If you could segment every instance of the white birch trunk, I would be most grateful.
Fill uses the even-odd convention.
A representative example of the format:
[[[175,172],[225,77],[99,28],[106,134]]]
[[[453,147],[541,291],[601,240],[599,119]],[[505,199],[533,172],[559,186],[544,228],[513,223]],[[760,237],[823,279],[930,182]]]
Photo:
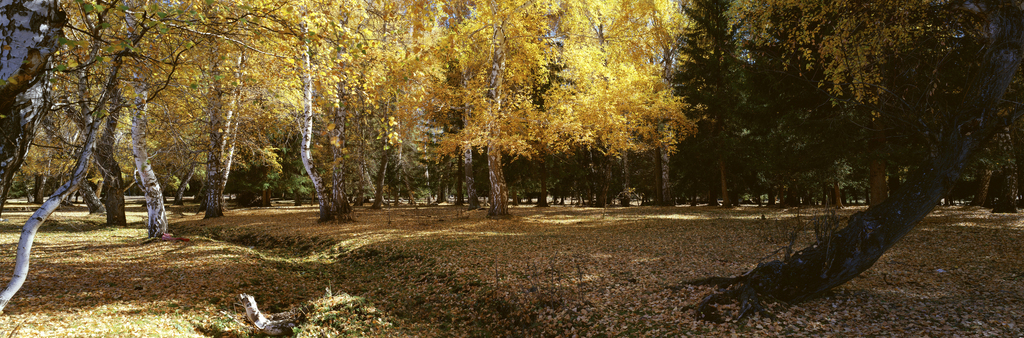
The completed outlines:
[[[167,221],[162,190],[155,173],[152,168],[149,158],[147,147],[148,119],[146,111],[148,103],[146,102],[148,93],[144,84],[133,84],[136,96],[135,102],[136,108],[132,110],[132,124],[131,128],[133,156],[141,187],[145,195],[148,216],[147,223],[148,237],[153,238],[158,238],[167,232]]]
[[[299,325],[295,320],[272,320],[267,318],[259,309],[253,296],[245,294],[240,294],[239,297],[241,303],[246,312],[246,319],[257,329],[258,333],[262,333],[271,336],[276,336],[289,335],[293,334],[293,328]]]
[[[71,180],[65,183],[52,194],[49,198],[40,208],[36,210],[23,227],[17,250],[14,273],[9,283],[0,294],[0,313],[25,282],[29,269],[29,259],[34,238],[39,228],[52,212],[56,210],[65,199],[76,191],[87,175],[90,162],[96,139],[96,133],[102,119],[93,119],[91,114],[84,114],[87,136],[86,141],[78,158]]]
[[[47,82],[42,76],[51,55],[58,50],[58,37],[62,36],[62,29],[65,17],[57,0],[38,0],[34,1],[14,0],[0,0],[0,34],[4,48],[0,49],[0,122],[0,210],[1,212],[15,174],[22,165],[35,133],[35,125],[49,109],[34,110],[35,104],[28,104],[29,109],[24,109],[25,103],[35,100],[21,95],[33,87],[38,87],[38,93],[45,93]]]
[[[223,216],[225,205],[223,193],[230,170],[234,151],[234,111],[225,107],[220,76],[221,72],[221,65],[220,58],[216,58],[211,67],[210,75],[211,87],[207,98],[208,132],[210,137],[207,161],[206,206],[205,218],[211,218]]]
[[[309,52],[308,44],[303,54],[303,69],[301,73],[303,96],[303,110],[300,122],[300,130],[302,137],[300,148],[300,156],[303,164],[313,184],[315,193],[318,199],[320,215],[319,222],[328,221],[332,219],[331,214],[330,196],[328,196],[322,179],[318,173],[311,154],[311,146],[313,134],[313,90],[312,67]],[[303,24],[303,33],[307,30]]]

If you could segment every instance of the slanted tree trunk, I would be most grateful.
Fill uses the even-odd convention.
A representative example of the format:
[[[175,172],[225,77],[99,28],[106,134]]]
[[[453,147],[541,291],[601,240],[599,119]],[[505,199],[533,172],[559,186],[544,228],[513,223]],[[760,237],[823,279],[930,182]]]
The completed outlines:
[[[89,210],[89,214],[101,214],[106,213],[106,209],[101,200],[97,197],[95,192],[91,186],[88,182],[88,180],[84,180],[80,189],[86,204]]]
[[[139,176],[139,184],[143,191],[145,196],[148,217],[147,222],[148,238],[158,238],[167,232],[167,221],[162,190],[156,175],[152,168],[149,158],[148,150],[146,148],[148,132],[148,119],[146,110],[148,105],[148,91],[145,84],[133,82],[132,86],[135,90],[136,97],[135,106],[132,110],[132,125],[131,129],[132,139],[132,148],[137,172]]]
[[[293,328],[299,325],[299,321],[292,318],[271,320],[266,317],[258,308],[256,301],[252,296],[245,294],[240,294],[239,298],[243,307],[246,311],[246,318],[255,328],[258,332],[270,336],[293,335]]]
[[[102,119],[94,119],[92,114],[83,114],[82,118],[84,121],[86,140],[78,157],[71,179],[56,190],[44,204],[38,209],[33,214],[25,223],[19,240],[14,271],[13,275],[6,287],[0,293],[0,313],[14,296],[26,280],[29,269],[29,260],[35,236],[39,228],[45,221],[60,205],[67,197],[77,191],[88,174],[88,169],[90,165],[90,159],[96,143],[96,134]],[[0,3],[0,8],[4,8],[3,3]]]
[[[988,193],[991,180],[993,174],[993,170],[985,168],[983,171],[981,176],[978,180],[978,189],[970,205],[973,206],[982,206],[985,204]]]
[[[183,196],[189,185],[188,183],[190,182],[196,170],[196,166],[195,162],[193,162],[180,184],[176,192],[174,200],[172,205],[184,205]]]
[[[1017,200],[1017,167],[1015,163],[1014,152],[1014,145],[1012,133],[1008,126],[997,134],[997,140],[1000,151],[1006,156],[1007,160],[1003,162],[1000,171],[1003,175],[1002,193],[992,211],[994,213],[1017,213],[1016,198]]]
[[[1020,64],[1024,47],[1024,11],[1016,6],[973,7],[973,11],[985,11],[987,22],[984,26],[987,46],[983,51],[968,91],[962,104],[950,106],[957,111],[937,112],[945,117],[940,133],[936,133],[931,155],[888,199],[850,217],[845,227],[823,236],[814,244],[784,259],[760,264],[752,270],[738,277],[706,280],[704,284],[712,284],[730,288],[711,295],[698,308],[698,313],[706,318],[716,316],[713,307],[706,306],[727,299],[743,299],[739,316],[762,311],[756,295],[767,295],[779,300],[792,303],[811,299],[854,278],[869,268],[889,249],[916,226],[954,186],[972,153],[993,133],[1010,125],[1024,112],[1020,108],[1008,113],[998,107]]]

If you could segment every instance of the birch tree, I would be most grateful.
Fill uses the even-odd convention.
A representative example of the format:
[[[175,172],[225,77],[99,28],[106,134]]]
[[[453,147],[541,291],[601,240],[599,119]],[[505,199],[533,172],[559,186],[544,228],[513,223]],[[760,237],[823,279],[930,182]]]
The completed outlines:
[[[15,174],[21,168],[34,136],[36,123],[50,110],[32,103],[42,103],[39,99],[45,96],[45,92],[48,88],[42,76],[52,55],[57,52],[66,17],[57,0],[1,0],[0,5],[0,36],[6,37],[0,44],[0,213],[3,208]],[[23,94],[31,88],[35,88],[28,94]]]

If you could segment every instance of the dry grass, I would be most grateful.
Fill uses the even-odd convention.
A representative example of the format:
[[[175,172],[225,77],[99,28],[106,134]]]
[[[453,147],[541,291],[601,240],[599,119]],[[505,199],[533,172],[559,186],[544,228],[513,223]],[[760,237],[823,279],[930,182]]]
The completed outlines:
[[[305,330],[364,336],[722,336],[807,335],[1016,336],[1024,334],[1024,246],[1024,224],[1018,215],[992,215],[979,208],[939,208],[866,273],[823,298],[794,306],[771,304],[779,320],[756,318],[740,323],[713,324],[694,320],[692,308],[709,290],[682,285],[687,280],[716,275],[729,276],[746,271],[786,241],[786,232],[815,214],[809,209],[646,207],[598,209],[562,207],[513,209],[513,220],[488,220],[482,211],[464,212],[458,207],[405,207],[375,211],[357,208],[355,224],[317,224],[313,207],[281,207],[229,211],[227,217],[210,221],[177,209],[171,211],[174,233],[195,239],[188,243],[143,243],[143,228],[105,228],[81,212],[63,211],[39,233],[28,282],[0,318],[0,335],[22,323],[21,336],[235,336],[239,327],[219,312],[239,313],[233,302],[237,293],[252,293],[268,312],[281,311],[322,296],[328,287],[347,305],[331,307],[316,325]],[[14,222],[0,224],[0,254],[13,258],[21,213],[3,213]],[[0,283],[13,267],[12,259],[0,261]],[[804,244],[814,236],[809,228],[801,237]],[[129,217],[142,217],[141,208]]]

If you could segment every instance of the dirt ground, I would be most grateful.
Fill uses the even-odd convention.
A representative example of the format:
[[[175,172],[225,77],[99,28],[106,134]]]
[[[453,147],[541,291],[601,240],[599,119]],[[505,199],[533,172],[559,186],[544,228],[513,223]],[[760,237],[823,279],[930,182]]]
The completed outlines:
[[[235,299],[240,292],[254,295],[266,312],[282,311],[330,292],[358,299],[358,311],[330,323],[350,336],[524,336],[528,337],[589,336],[977,336],[1007,337],[1024,335],[1024,219],[1017,215],[993,215],[979,208],[948,207],[938,209],[864,274],[824,297],[796,305],[768,303],[775,319],[757,317],[739,322],[709,323],[694,319],[694,306],[712,290],[684,284],[699,277],[740,275],[761,261],[773,259],[792,231],[800,232],[797,249],[814,239],[808,222],[825,211],[812,208],[801,209],[676,207],[583,208],[555,206],[550,208],[514,207],[512,220],[487,220],[484,211],[467,211],[455,206],[398,207],[375,210],[356,208],[356,223],[316,223],[316,209],[279,204],[274,207],[230,210],[224,218],[203,221],[193,206],[169,207],[172,233],[192,239],[188,243],[145,241],[142,208],[130,208],[128,228],[105,227],[102,216],[89,216],[82,207],[62,209],[42,228],[35,244],[29,280],[0,317],[0,337],[18,327],[19,336],[112,337],[246,336],[232,317],[240,312]],[[21,225],[31,212],[15,203],[2,216],[11,220],[0,224],[0,284],[8,280]],[[844,217],[863,209],[854,207],[838,211]]]

